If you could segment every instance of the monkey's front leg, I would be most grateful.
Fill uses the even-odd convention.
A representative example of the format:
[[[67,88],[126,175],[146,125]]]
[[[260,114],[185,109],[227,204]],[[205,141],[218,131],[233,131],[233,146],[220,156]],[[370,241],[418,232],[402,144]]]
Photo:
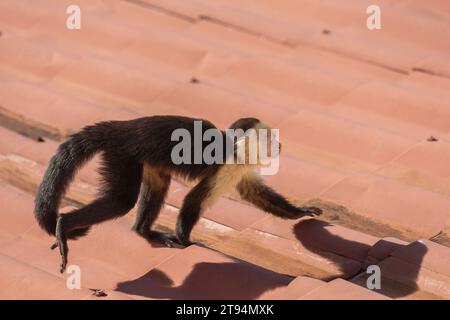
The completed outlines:
[[[213,178],[206,178],[201,181],[188,193],[183,202],[177,222],[176,229],[176,233],[179,243],[185,246],[193,244],[190,240],[190,235],[193,228],[198,221],[207,201],[214,197],[214,189]]]
[[[189,210],[187,206],[183,205],[183,207],[180,212],[180,214],[177,220],[176,229],[176,233],[177,241],[180,245],[187,246],[194,244],[190,239],[190,235],[193,228],[198,220],[200,216],[200,210]]]
[[[285,198],[263,183],[261,179],[255,175],[249,174],[241,180],[237,187],[237,189],[243,199],[255,205],[261,209],[276,216],[287,219],[295,219],[307,216],[314,216],[322,214],[322,209],[315,207],[298,207],[293,205]]]

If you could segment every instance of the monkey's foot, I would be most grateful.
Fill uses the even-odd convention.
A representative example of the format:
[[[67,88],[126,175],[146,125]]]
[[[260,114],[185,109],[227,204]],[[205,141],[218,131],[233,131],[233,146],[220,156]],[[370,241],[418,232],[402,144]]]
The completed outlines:
[[[67,260],[68,250],[67,241],[64,230],[62,215],[58,217],[56,228],[56,242],[50,247],[54,249],[54,248],[58,247],[61,255],[60,273],[62,273],[65,271],[67,264]]]
[[[66,267],[67,263],[67,255],[65,255],[61,254],[62,262],[60,266],[60,273],[63,273]],[[56,241],[51,245],[50,249],[53,250],[60,246],[59,245],[58,241]]]
[[[64,273],[65,270],[67,265],[67,256],[61,256],[62,261],[60,265],[60,273]]]
[[[60,273],[62,273],[65,271],[67,264],[67,243],[63,244],[62,241],[58,241],[58,240],[49,248],[52,250],[53,250],[58,247],[60,248],[61,261],[60,268]]]

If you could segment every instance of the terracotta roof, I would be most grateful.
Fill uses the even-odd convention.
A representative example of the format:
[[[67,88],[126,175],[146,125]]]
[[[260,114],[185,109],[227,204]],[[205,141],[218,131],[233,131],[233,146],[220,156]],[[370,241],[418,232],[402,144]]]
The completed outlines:
[[[0,298],[75,299],[379,299],[450,299],[450,127],[450,5],[444,1],[377,1],[382,11],[382,30],[369,31],[365,24],[368,1],[330,1],[256,0],[243,3],[221,0],[142,0],[77,0],[82,12],[81,30],[66,29],[66,9],[71,1],[0,1],[0,200],[4,206],[0,219]],[[235,197],[223,198],[204,214],[192,233],[197,244],[184,249],[153,247],[130,230],[136,211],[120,219],[99,225],[84,239],[70,242],[70,263],[82,269],[82,289],[69,291],[66,286],[67,274],[59,274],[59,254],[48,249],[53,240],[38,228],[32,213],[35,189],[52,154],[64,137],[88,124],[101,120],[127,119],[156,114],[177,114],[207,118],[223,129],[240,116],[259,117],[280,130],[283,148],[279,173],[266,181],[297,204],[317,205],[325,211],[321,218],[286,221],[265,214]],[[81,170],[64,199],[64,205],[80,206],[94,199],[97,159]],[[166,205],[156,223],[159,230],[173,231],[179,207],[189,187],[181,182],[173,182]],[[381,268],[381,289],[367,290],[367,267],[375,264]],[[108,297],[95,297],[90,289],[104,289]]]

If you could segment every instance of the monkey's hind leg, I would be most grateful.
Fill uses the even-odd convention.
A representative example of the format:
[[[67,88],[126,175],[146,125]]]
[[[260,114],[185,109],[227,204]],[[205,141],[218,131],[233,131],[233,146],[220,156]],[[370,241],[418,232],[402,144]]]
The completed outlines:
[[[123,160],[119,163],[115,163],[105,160],[101,173],[104,181],[101,196],[89,204],[81,208],[59,216],[57,220],[56,235],[56,241],[60,251],[62,261],[60,271],[62,274],[66,268],[68,251],[67,240],[68,236],[75,230],[86,228],[98,223],[122,216],[134,207],[138,197],[142,174],[142,166],[132,161],[125,161]]]
[[[145,164],[144,169],[137,215],[133,230],[152,244],[156,241],[158,241],[168,247],[173,247],[176,238],[173,236],[153,230],[151,228],[157,218],[164,203],[169,187],[171,179],[170,175],[160,171]]]

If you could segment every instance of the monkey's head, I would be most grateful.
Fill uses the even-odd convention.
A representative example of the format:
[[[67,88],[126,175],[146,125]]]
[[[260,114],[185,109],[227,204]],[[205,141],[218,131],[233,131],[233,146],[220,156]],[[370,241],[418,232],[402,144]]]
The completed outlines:
[[[281,151],[281,144],[279,141],[279,133],[278,129],[273,129],[265,123],[256,118],[241,118],[230,125],[229,129],[234,130],[233,136],[235,147],[235,152],[240,163],[262,165],[267,165],[268,160],[278,157]]]

